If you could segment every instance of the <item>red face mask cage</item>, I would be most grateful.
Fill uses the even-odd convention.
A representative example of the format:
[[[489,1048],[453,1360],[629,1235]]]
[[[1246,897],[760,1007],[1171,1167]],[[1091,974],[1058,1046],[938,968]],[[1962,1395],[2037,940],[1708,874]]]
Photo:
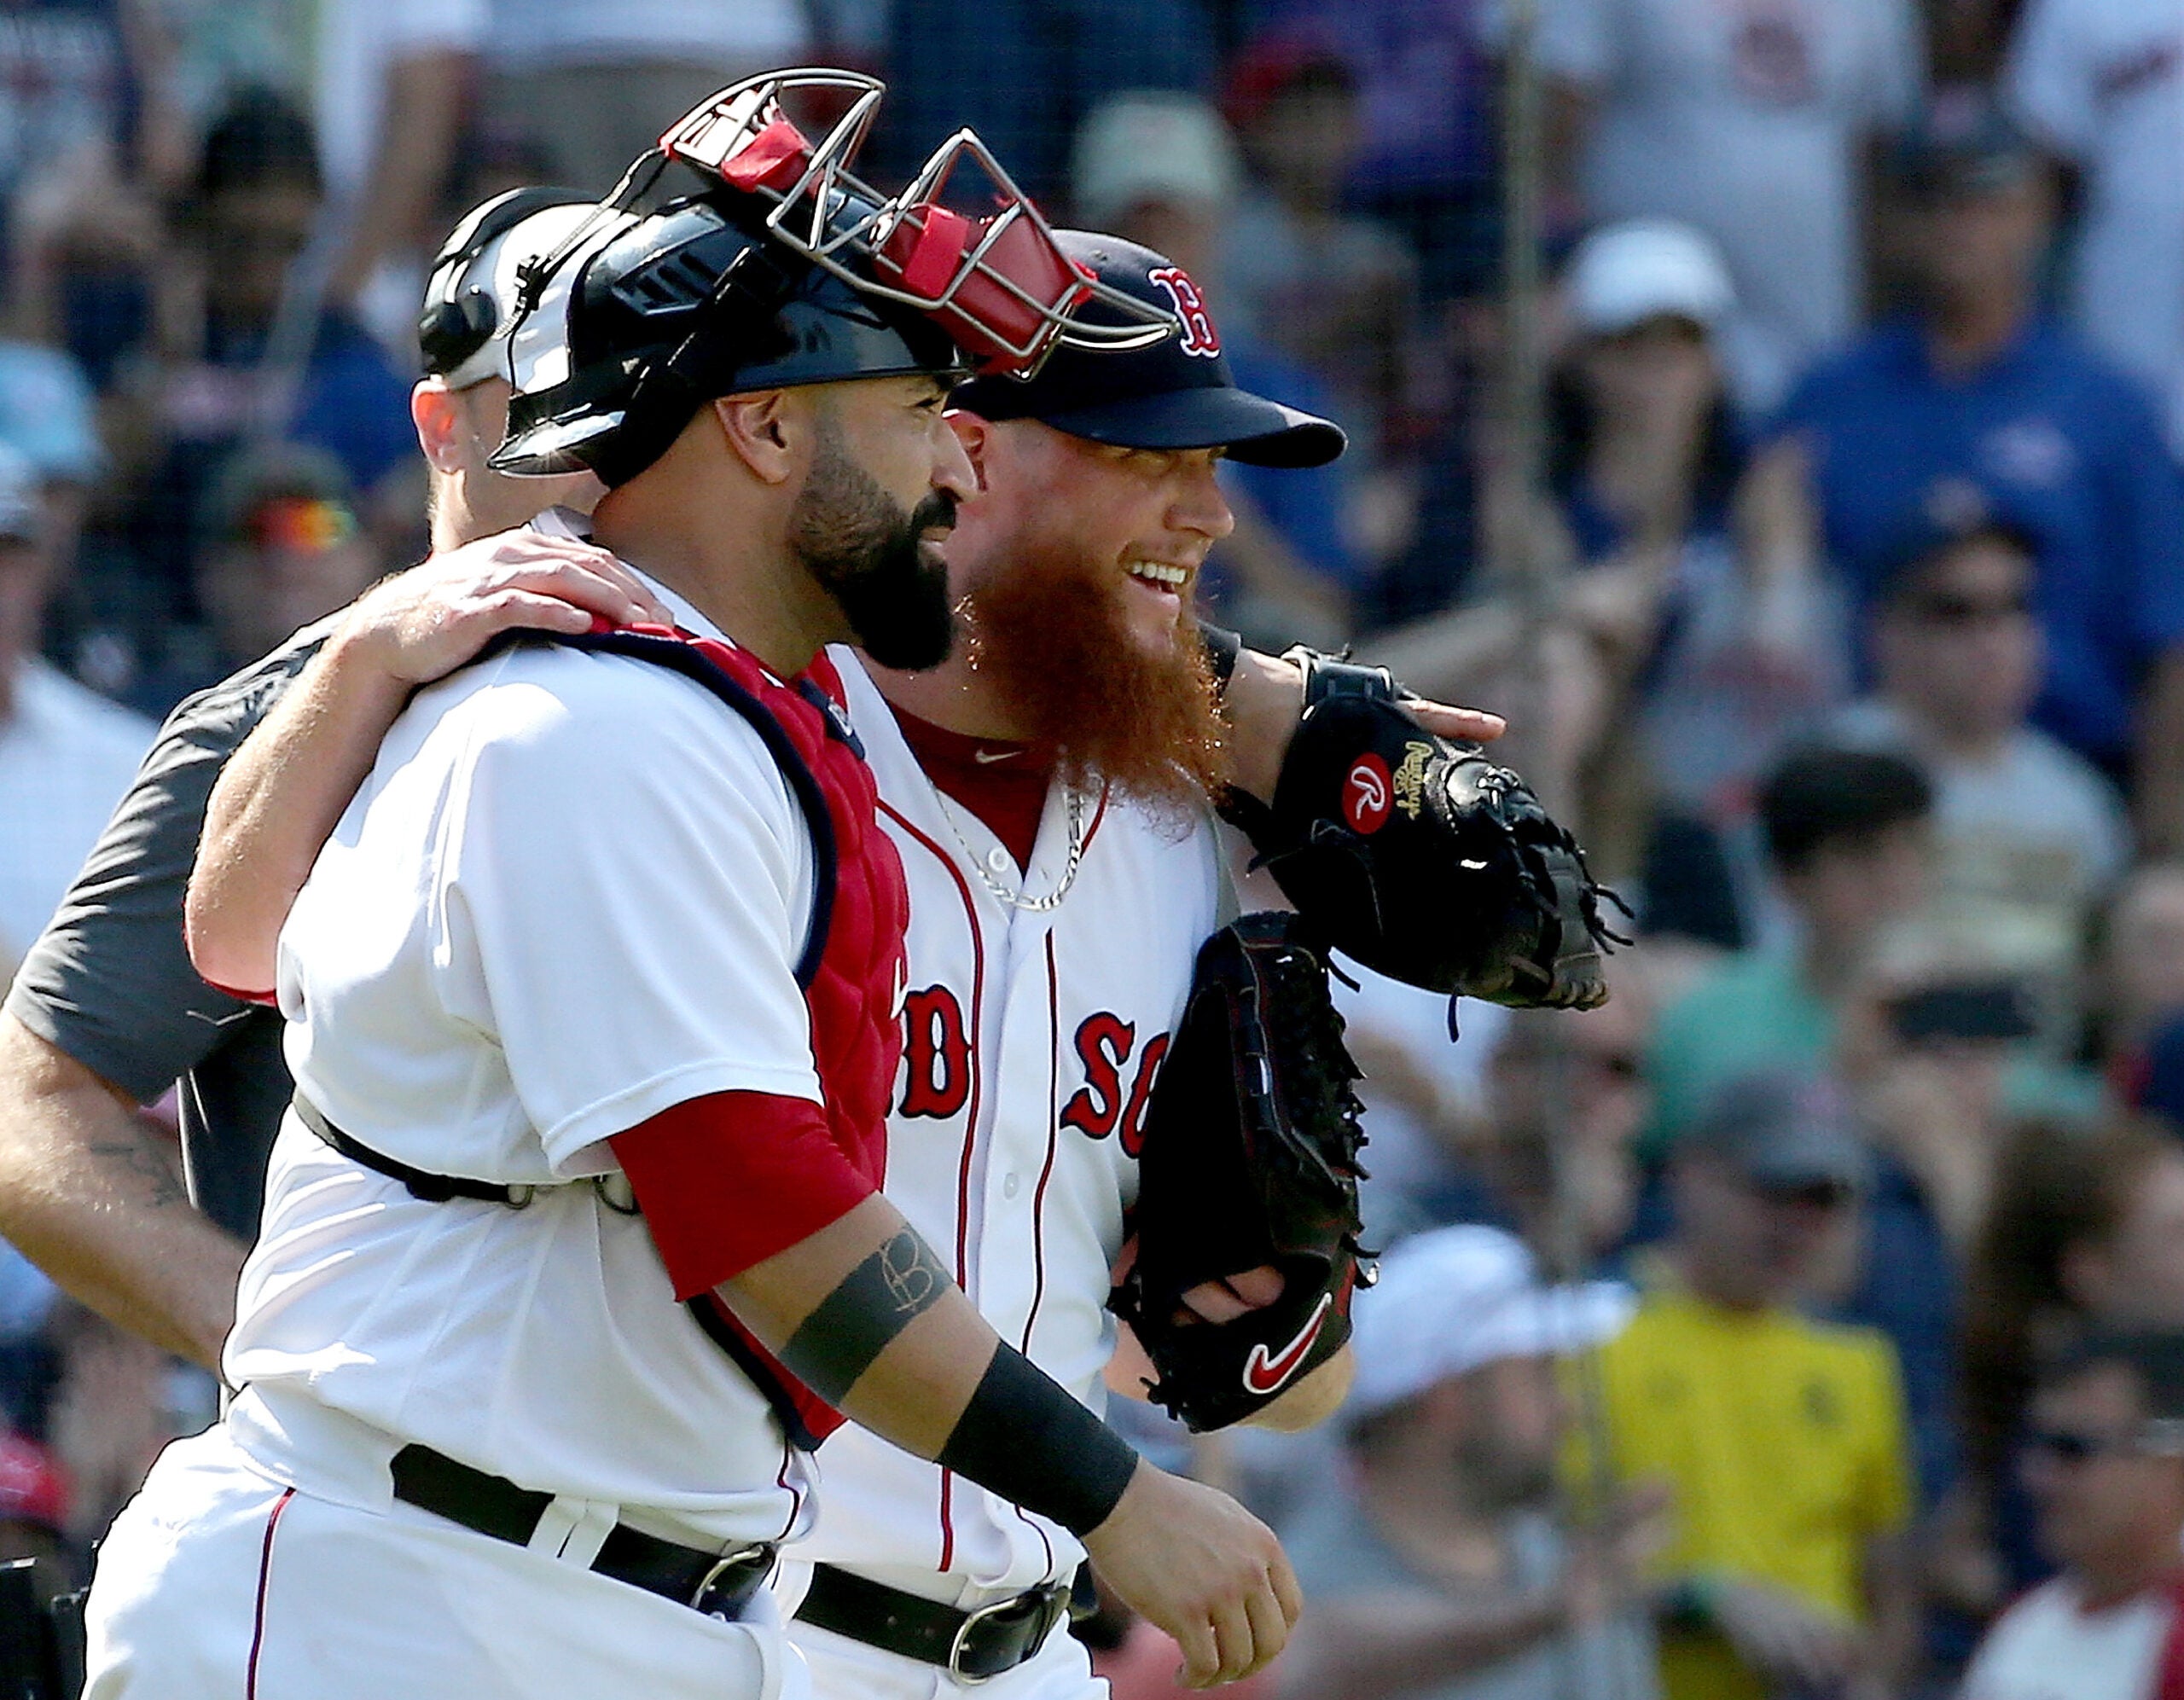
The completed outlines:
[[[859,73],[801,68],[751,78],[709,99],[663,133],[659,153],[774,203],[764,221],[770,233],[795,252],[862,292],[928,314],[988,372],[1028,375],[1058,343],[1089,350],[1121,351],[1152,345],[1178,329],[1174,316],[1105,285],[1061,252],[1051,227],[973,131],[962,130],[940,145],[900,195],[883,196],[847,169],[875,117],[885,84]],[[815,146],[782,112],[781,96],[800,92],[848,100],[846,109]],[[991,184],[996,210],[979,218],[941,204],[952,173],[967,160]],[[1122,316],[1120,325],[1083,325],[1073,315],[1095,299]]]

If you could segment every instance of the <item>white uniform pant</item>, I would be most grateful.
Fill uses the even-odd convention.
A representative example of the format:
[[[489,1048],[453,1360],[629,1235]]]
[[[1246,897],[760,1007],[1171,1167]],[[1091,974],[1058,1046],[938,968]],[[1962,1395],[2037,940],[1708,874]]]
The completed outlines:
[[[385,1514],[308,1497],[266,1474],[218,1427],[167,1448],[102,1546],[87,1608],[90,1700],[806,1700],[803,1661],[784,1639],[770,1596],[762,1589],[741,1622],[726,1622],[658,1596],[463,1528],[398,1502]]]
[[[787,1633],[810,1667],[813,1700],[965,1700],[974,1693],[978,1700],[1107,1700],[1108,1685],[1093,1674],[1088,1651],[1063,1625],[1053,1631],[1033,1659],[985,1683],[961,1685],[939,1667],[880,1650],[810,1625],[792,1621]]]

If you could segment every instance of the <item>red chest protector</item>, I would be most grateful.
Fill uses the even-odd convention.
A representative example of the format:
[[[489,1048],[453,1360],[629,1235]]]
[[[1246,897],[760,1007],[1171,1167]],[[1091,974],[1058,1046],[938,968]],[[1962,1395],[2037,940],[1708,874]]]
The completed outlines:
[[[878,1187],[885,1177],[886,1121],[901,1047],[897,1002],[904,983],[908,889],[897,848],[875,821],[876,783],[845,717],[840,677],[823,654],[791,683],[776,682],[752,655],[729,644],[659,627],[641,626],[561,639],[575,647],[629,656],[669,667],[705,688],[744,718],[766,745],[804,817],[812,838],[814,900],[804,952],[796,971],[809,1007],[811,1041],[827,1122],[836,1145],[855,1169]],[[782,1368],[711,1295],[690,1302],[697,1323],[765,1393],[793,1442],[812,1448],[845,1420]]]

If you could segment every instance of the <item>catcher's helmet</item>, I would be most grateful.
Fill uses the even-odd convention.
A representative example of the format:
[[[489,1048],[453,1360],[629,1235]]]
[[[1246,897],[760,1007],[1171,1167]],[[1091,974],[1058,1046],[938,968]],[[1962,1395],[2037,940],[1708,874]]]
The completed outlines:
[[[491,461],[502,472],[540,475],[590,469],[613,486],[656,461],[707,399],[762,389],[919,372],[953,380],[973,365],[994,372],[1028,371],[1062,337],[1104,346],[1136,346],[1172,333],[1175,316],[1142,301],[1118,296],[1115,322],[1081,328],[1074,310],[1116,293],[1060,251],[1048,224],[968,131],[950,140],[902,195],[885,197],[850,174],[846,165],[869,124],[884,85],[856,73],[803,70],[753,78],[713,97],[676,125],[557,251],[527,269],[520,317],[508,343],[513,398],[508,437]],[[976,220],[938,204],[949,172],[963,159],[974,162],[999,193],[998,210]],[[848,111],[815,146],[781,110],[784,92],[852,96]],[[671,167],[689,188],[654,203]]]

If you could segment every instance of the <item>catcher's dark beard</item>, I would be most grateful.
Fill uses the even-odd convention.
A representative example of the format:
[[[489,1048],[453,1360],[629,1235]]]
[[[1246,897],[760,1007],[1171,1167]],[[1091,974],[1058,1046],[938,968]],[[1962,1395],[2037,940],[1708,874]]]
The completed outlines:
[[[1229,766],[1217,690],[1194,628],[1185,618],[1171,646],[1153,653],[1132,631],[1116,565],[1091,560],[1065,539],[1026,540],[961,606],[974,668],[994,677],[1036,745],[1053,749],[1060,774],[1069,781],[1103,780],[1156,813],[1179,819],[1199,809],[1226,781]]]
[[[836,601],[864,653],[882,665],[909,671],[931,668],[946,659],[953,646],[954,625],[944,562],[927,556],[921,542],[925,532],[953,527],[956,502],[947,491],[932,490],[908,514],[844,450],[834,426],[822,416],[813,467],[792,509],[787,542],[797,559]]]

